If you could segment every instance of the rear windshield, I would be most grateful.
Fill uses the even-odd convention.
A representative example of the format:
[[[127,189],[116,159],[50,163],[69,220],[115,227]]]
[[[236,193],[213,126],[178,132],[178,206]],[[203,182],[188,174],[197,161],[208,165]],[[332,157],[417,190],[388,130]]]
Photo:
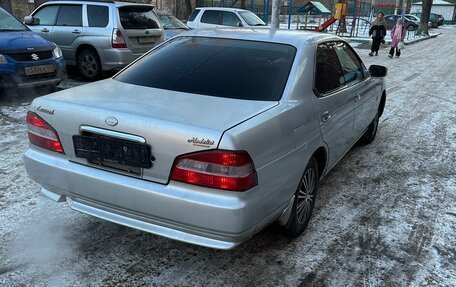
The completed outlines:
[[[159,22],[154,12],[153,11],[153,7],[149,6],[126,6],[124,7],[119,7],[119,12],[120,20],[121,24],[124,29],[152,29],[159,28]]]
[[[28,30],[26,26],[25,26],[19,21],[14,17],[12,16],[7,12],[1,9],[0,10],[0,32],[3,31],[24,31]]]
[[[262,42],[227,39],[196,37],[178,37],[153,51],[114,78],[122,82],[143,86],[196,94],[228,98],[267,101],[278,101],[281,97],[297,50],[293,47],[288,45]]]

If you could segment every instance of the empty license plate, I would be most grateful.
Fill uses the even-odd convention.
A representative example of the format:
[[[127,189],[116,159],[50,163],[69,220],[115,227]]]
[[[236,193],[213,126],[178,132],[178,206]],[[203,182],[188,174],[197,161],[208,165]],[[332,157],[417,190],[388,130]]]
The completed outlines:
[[[155,42],[155,38],[153,37],[139,37],[138,40],[139,43],[142,44],[148,44],[153,43]]]
[[[151,168],[151,158],[150,146],[146,144],[129,141],[110,138],[102,138],[98,137],[73,135],[73,140],[75,153],[76,157],[85,158],[92,161],[96,161],[146,168]]]
[[[55,69],[54,65],[50,64],[51,65],[45,65],[35,66],[25,67],[24,69],[25,73],[27,76],[41,74],[53,73]]]

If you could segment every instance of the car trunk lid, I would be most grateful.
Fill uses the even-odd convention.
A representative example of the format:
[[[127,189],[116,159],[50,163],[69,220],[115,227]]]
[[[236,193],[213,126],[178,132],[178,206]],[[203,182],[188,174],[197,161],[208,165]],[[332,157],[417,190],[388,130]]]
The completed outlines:
[[[164,40],[164,32],[159,20],[154,11],[152,6],[148,5],[130,5],[126,6],[122,6],[118,7],[119,13],[119,19],[123,29],[122,34],[127,42],[127,46],[135,53],[144,53],[159,43]]]
[[[58,133],[68,159],[75,162],[129,175],[134,176],[161,183],[167,183],[172,165],[176,157],[183,154],[204,150],[217,148],[224,131],[246,120],[275,106],[279,102],[267,101],[253,101],[222,98],[184,93],[127,84],[109,79],[52,94],[35,100],[31,109],[53,127]],[[104,166],[76,156],[73,136],[87,135],[103,137],[118,138],[115,133],[128,139],[130,135],[137,142],[144,141],[151,149],[152,167],[133,170],[111,166]]]

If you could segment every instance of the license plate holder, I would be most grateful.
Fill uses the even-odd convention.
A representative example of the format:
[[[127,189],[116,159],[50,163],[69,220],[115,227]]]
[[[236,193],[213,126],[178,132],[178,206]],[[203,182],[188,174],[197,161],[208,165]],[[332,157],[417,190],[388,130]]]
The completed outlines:
[[[106,163],[145,168],[149,168],[152,166],[151,159],[151,149],[149,145],[142,143],[118,139],[101,137],[87,136],[73,135],[73,140],[75,155],[80,158],[84,158],[90,161],[104,162]]]
[[[55,68],[53,64],[48,64],[50,65],[42,65],[34,66],[24,67],[24,71],[27,76],[52,73],[55,71]]]

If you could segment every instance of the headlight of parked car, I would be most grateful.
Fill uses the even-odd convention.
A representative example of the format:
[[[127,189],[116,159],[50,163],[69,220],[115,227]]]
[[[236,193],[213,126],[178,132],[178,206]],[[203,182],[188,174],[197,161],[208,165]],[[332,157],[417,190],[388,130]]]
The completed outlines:
[[[0,64],[8,64],[8,62],[6,58],[1,54],[0,55]]]
[[[53,54],[56,59],[61,58],[63,56],[62,53],[61,49],[58,47],[57,47],[53,50]]]

